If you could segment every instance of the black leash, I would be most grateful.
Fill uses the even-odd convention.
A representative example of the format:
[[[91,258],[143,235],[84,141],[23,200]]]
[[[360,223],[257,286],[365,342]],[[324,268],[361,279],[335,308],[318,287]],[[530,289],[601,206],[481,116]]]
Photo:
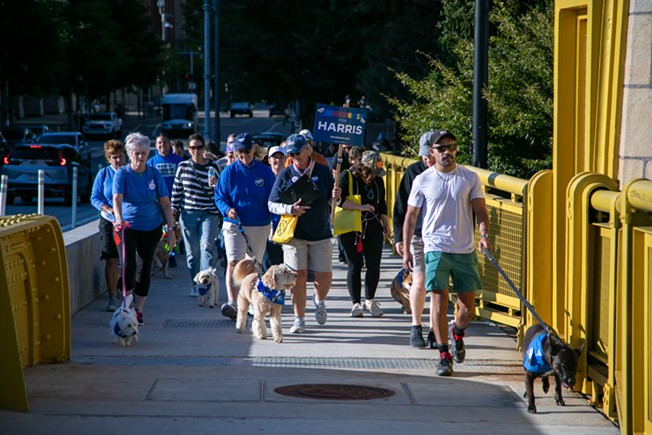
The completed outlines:
[[[498,271],[516,294],[523,304],[526,306],[533,316],[542,326],[547,333],[551,332],[548,326],[538,314],[533,307],[522,294],[500,266],[488,249],[484,248],[483,253]]]
[[[237,221],[239,230],[245,240],[247,249],[251,254],[251,256],[254,262],[258,267],[259,271],[259,276],[261,272],[262,274],[262,263],[258,261],[252,248],[248,237],[240,220],[238,219]]]

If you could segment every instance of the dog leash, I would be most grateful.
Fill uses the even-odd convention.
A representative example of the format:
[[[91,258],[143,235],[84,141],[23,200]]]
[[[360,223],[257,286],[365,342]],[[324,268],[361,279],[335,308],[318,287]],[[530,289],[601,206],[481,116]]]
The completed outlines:
[[[251,256],[254,262],[258,267],[259,271],[262,271],[262,264],[258,261],[252,248],[248,237],[240,220],[238,218],[237,220],[237,224],[240,232],[244,238],[246,243],[247,250],[251,253]]]
[[[114,241],[116,245],[121,245],[122,253],[121,278],[122,276],[122,293],[123,303],[122,301],[123,308],[129,308],[126,305],[126,283],[125,260],[126,255],[125,238],[125,228],[130,226],[128,221],[124,221],[124,223],[121,229],[121,235],[118,235],[118,230],[115,226],[116,222],[115,216],[111,213],[102,210],[100,214],[105,219],[112,223],[114,226]]]
[[[517,288],[510,278],[507,275],[487,248],[483,248],[483,253],[502,276],[524,305],[526,306],[533,316],[541,325],[548,334],[551,332],[549,327],[537,313],[534,308]]]

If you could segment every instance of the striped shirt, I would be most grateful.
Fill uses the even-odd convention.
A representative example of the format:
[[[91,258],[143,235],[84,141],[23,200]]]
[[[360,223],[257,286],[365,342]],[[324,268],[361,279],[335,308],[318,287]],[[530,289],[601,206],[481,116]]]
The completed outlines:
[[[206,165],[200,165],[189,159],[179,163],[174,180],[171,199],[172,207],[176,213],[184,210],[207,211],[218,215],[218,210],[215,204],[213,196],[215,190],[208,185],[208,168],[212,166],[219,175],[219,170],[216,164],[211,162]]]

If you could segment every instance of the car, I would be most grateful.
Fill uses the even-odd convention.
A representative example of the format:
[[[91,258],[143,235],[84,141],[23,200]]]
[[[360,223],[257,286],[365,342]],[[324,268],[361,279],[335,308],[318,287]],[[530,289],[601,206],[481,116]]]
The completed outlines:
[[[71,146],[86,160],[90,160],[90,150],[87,142],[84,136],[81,132],[71,131],[63,131],[59,132],[50,132],[42,134],[38,139],[37,144],[48,144],[52,145],[67,144]]]
[[[19,124],[22,126],[28,128],[34,132],[37,136],[37,137],[41,135],[50,131],[49,126],[45,124]]]
[[[81,202],[89,202],[92,191],[93,177],[90,166],[84,161],[79,153],[71,145],[54,145],[33,144],[29,145],[18,145],[12,148],[3,160],[2,174],[8,176],[9,182],[7,188],[7,204],[13,204],[15,197],[20,196],[23,202],[30,202],[38,193],[38,170],[43,170],[45,174],[44,181],[44,193],[46,197],[63,197],[66,205],[72,204],[73,168],[77,167],[78,192]]]
[[[287,135],[281,133],[273,132],[262,132],[252,134],[253,142],[268,148],[272,146],[277,146],[287,138]]]
[[[229,111],[231,119],[237,115],[248,115],[250,118],[253,117],[253,108],[251,104],[246,102],[235,102],[231,104]]]
[[[277,116],[286,117],[288,116],[287,112],[288,106],[283,104],[272,104],[269,108],[269,117],[273,117]]]
[[[30,129],[24,126],[14,125],[16,126],[6,127],[1,130],[2,134],[6,140],[10,148],[16,145],[21,144],[26,144],[35,143],[37,139],[37,135]]]
[[[82,129],[83,133],[88,136],[106,136],[114,138],[118,138],[122,133],[122,119],[114,112],[97,112],[89,114],[84,123]]]
[[[0,131],[0,165],[2,165],[2,163],[6,154],[8,153],[10,148],[8,143]]]

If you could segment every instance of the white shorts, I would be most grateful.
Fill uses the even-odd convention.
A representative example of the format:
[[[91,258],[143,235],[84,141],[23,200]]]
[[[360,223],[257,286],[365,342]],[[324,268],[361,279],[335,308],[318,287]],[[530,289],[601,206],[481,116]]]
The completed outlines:
[[[222,228],[225,249],[228,261],[237,261],[245,258],[245,254],[251,256],[247,249],[246,241],[241,232],[238,225],[230,222],[224,221]],[[261,263],[266,247],[266,243],[269,235],[271,224],[264,226],[243,226],[245,234],[248,238],[250,246],[256,259]]]
[[[413,272],[421,273],[425,273],[425,266],[424,245],[421,236],[413,236],[410,243],[410,251],[412,255],[413,259]]]
[[[284,262],[287,266],[296,271],[309,269],[315,272],[332,272],[332,238],[316,241],[309,241],[293,238],[289,243],[283,244]]]

